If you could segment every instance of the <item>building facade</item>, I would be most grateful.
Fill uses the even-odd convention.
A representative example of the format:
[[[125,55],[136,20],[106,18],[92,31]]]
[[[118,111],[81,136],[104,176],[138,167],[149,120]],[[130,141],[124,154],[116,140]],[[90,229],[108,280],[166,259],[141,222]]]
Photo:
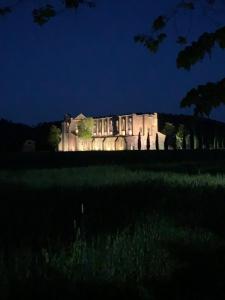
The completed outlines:
[[[99,117],[93,119],[92,138],[79,138],[79,123],[86,118],[82,113],[75,117],[66,116],[62,124],[62,132],[61,141],[59,145],[59,151],[108,151],[131,150],[144,150],[148,149],[153,150],[157,148],[164,149],[164,145],[165,135],[164,135],[158,131],[158,117],[157,113],[149,114],[134,114],[136,113],[124,115]]]

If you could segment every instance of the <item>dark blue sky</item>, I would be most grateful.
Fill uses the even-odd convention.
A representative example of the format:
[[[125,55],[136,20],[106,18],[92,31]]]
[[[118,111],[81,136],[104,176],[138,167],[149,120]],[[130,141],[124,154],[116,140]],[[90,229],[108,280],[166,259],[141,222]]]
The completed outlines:
[[[97,0],[97,7],[93,9],[83,8],[73,13],[67,12],[57,17],[41,28],[32,23],[31,8],[26,4],[17,7],[16,12],[0,20],[0,88],[1,92],[0,109],[0,116],[13,121],[34,124],[45,121],[61,120],[66,112],[75,115],[81,112],[87,115],[102,115],[131,112],[149,112],[190,113],[190,110],[179,109],[179,102],[190,88],[207,81],[218,81],[224,77],[225,55],[221,50],[215,49],[212,59],[206,58],[203,63],[198,63],[190,72],[176,69],[175,60],[178,47],[173,43],[166,42],[157,55],[153,55],[140,45],[134,43],[133,38],[136,34],[146,32],[155,17],[169,9],[176,0],[167,1],[163,0]],[[192,31],[194,36],[201,32],[204,24],[199,16],[193,23]],[[225,109],[221,107],[212,114],[212,118],[225,121]],[[185,18],[180,21],[178,28],[185,22]],[[171,34],[176,33],[172,25]],[[215,28],[209,24],[209,29]]]

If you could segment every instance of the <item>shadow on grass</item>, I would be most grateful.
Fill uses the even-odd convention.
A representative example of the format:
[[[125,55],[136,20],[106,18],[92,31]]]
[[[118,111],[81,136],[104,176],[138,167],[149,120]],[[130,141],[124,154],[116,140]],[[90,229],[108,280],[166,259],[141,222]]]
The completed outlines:
[[[143,299],[140,294],[139,290],[131,285],[123,284],[119,284],[95,282],[76,283],[60,280],[45,281],[38,279],[34,281],[30,281],[18,284],[18,282],[11,286],[10,291],[11,292],[5,291],[6,298],[1,300],[10,299],[21,299],[28,300],[32,299],[36,300],[47,299],[63,299],[67,300],[82,299],[107,299],[111,300],[118,299],[135,299],[133,300]]]
[[[87,188],[83,188],[79,189],[75,188],[56,188],[41,190],[32,190],[22,186],[12,185],[5,185],[1,190],[0,215],[0,239],[4,241],[3,244],[14,244],[18,246],[25,244],[31,244],[35,249],[35,245],[47,245],[49,240],[56,242],[71,242],[74,237],[74,222],[78,227],[82,227],[87,236],[99,235],[99,233],[106,234],[116,231],[134,223],[142,215],[153,215],[158,214],[164,216],[169,217],[179,225],[191,228],[204,228],[224,237],[225,227],[225,188],[221,186],[212,186],[207,185],[200,187],[178,186],[168,184],[159,180],[156,180],[148,184],[141,184],[129,186],[122,186]],[[84,214],[81,213],[81,204],[84,208]]]
[[[212,241],[209,243],[202,243],[198,241],[188,244],[174,239],[173,241],[167,242],[162,246],[167,248],[174,260],[174,270],[171,276],[163,278],[151,278],[153,279],[144,278],[140,281],[111,281],[91,280],[75,281],[66,279],[63,274],[53,269],[50,273],[46,273],[48,278],[43,278],[33,276],[32,279],[10,281],[7,287],[1,289],[2,299],[41,299],[46,298],[50,299],[135,299],[146,300],[144,299],[167,300],[178,299],[183,300],[194,299],[211,300],[224,299],[225,295],[225,285],[224,281],[225,271],[225,244],[217,241]]]

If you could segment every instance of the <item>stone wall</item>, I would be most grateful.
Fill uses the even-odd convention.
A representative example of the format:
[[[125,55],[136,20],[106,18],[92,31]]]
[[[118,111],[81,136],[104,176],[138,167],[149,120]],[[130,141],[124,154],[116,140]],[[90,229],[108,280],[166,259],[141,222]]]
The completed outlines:
[[[103,117],[94,119],[94,124],[96,124],[93,129],[93,135],[91,139],[83,139],[78,137],[78,124],[85,117],[82,113],[75,118],[66,119],[62,124],[62,139],[59,145],[59,151],[109,151],[132,150],[138,150],[138,140],[139,134],[141,139],[141,150],[147,150],[147,139],[149,134],[150,142],[150,150],[156,149],[155,139],[158,132],[158,124],[157,113],[152,114],[134,114],[119,116]],[[159,139],[160,149],[163,149],[164,135],[160,133],[158,135]],[[113,131],[109,131],[111,127]]]

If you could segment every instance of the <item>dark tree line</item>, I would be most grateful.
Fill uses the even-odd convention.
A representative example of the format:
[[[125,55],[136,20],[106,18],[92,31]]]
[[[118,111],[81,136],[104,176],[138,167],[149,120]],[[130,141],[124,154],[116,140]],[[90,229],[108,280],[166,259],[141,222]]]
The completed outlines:
[[[189,116],[185,115],[159,114],[159,131],[166,135],[165,144],[165,150],[172,149],[223,149],[225,146],[225,124],[221,122],[209,119]]]
[[[17,152],[23,150],[23,146],[26,140],[34,140],[36,145],[36,151],[47,151],[52,150],[52,146],[49,142],[49,135],[51,126],[54,125],[60,128],[61,126],[61,121],[40,123],[35,126],[31,126],[12,122],[4,119],[0,119],[0,137],[1,135],[0,144],[0,152]]]

